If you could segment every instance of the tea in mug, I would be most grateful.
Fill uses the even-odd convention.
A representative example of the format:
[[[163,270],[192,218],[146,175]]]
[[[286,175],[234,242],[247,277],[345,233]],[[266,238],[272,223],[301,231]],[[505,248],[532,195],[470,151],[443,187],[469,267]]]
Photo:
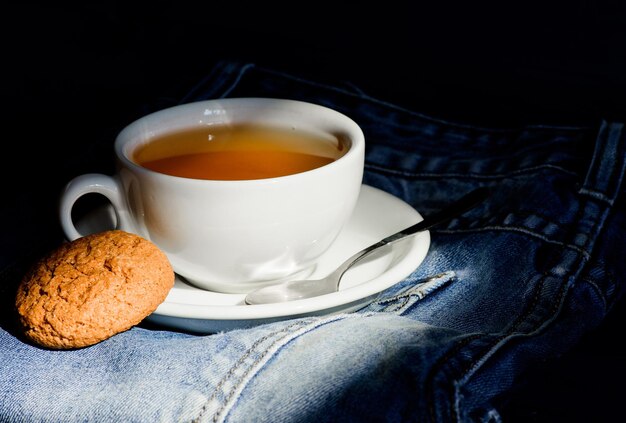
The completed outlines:
[[[132,159],[140,165],[154,171],[175,176],[197,179],[220,180],[248,180],[278,177],[307,171],[323,166],[336,160],[346,153],[348,147],[342,137],[329,134],[312,134],[293,129],[247,124],[228,125],[224,124],[199,127],[161,135],[138,149]]]

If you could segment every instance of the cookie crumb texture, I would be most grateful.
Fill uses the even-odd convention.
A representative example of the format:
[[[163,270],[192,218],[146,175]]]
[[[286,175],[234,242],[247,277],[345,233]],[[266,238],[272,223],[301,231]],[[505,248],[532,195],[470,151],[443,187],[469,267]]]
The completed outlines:
[[[89,235],[64,244],[34,265],[25,275],[18,288],[16,299],[17,311],[26,336],[34,342],[42,346],[55,349],[81,348],[95,344],[138,324],[163,302],[174,283],[174,272],[165,254],[151,242],[139,236],[120,230],[112,230]]]

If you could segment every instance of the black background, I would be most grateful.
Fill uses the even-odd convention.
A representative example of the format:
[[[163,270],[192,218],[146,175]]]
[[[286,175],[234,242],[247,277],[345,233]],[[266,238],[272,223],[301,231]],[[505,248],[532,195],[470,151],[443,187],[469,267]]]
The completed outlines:
[[[1,16],[3,129],[2,134],[3,222],[18,230],[3,230],[2,260],[35,254],[61,238],[54,204],[65,182],[80,173],[112,171],[112,139],[121,128],[144,113],[181,98],[220,60],[231,59],[257,63],[320,80],[350,81],[373,96],[439,117],[491,126],[506,126],[530,123],[594,124],[601,118],[626,120],[626,7],[622,1],[518,2],[440,1],[420,2],[293,2],[274,7],[266,2],[243,3],[223,1],[195,2],[89,2],[66,5],[53,2],[24,2],[5,6]],[[626,357],[617,340],[623,333],[624,307],[620,302],[601,328],[585,337],[580,345],[556,363],[548,362],[519,387],[502,413],[506,421],[604,421],[621,410]]]

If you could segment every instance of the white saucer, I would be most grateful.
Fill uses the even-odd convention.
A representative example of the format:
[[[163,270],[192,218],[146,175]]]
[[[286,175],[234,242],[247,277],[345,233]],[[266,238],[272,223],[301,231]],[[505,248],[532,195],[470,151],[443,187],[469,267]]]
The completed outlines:
[[[176,277],[175,284],[164,302],[146,320],[163,326],[200,333],[211,333],[254,326],[260,324],[297,317],[354,311],[365,306],[375,299],[379,293],[405,278],[419,266],[427,254],[430,244],[430,235],[427,230],[397,243],[387,252],[354,267],[345,274],[338,292],[312,298],[282,303],[258,305],[244,305],[244,294],[227,294],[202,290],[184,282],[182,278]],[[391,234],[422,220],[421,216],[413,207],[396,197],[374,187],[363,185],[354,213],[332,246],[319,260],[310,278],[321,277],[329,273],[351,255]],[[92,214],[77,223],[77,228],[84,234],[113,227],[112,210]]]

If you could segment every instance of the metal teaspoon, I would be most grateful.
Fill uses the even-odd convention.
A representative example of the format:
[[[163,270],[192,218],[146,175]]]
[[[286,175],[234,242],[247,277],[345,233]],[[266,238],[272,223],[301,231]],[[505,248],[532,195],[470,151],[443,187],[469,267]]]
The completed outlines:
[[[264,287],[248,293],[245,298],[245,303],[249,305],[275,303],[304,299],[331,293],[337,291],[342,277],[349,268],[379,249],[420,232],[424,231],[438,224],[449,220],[472,208],[487,198],[490,191],[487,187],[482,187],[472,191],[443,209],[425,218],[421,221],[411,226],[401,230],[357,252],[340,265],[337,269],[324,278],[312,280],[294,280]]]

